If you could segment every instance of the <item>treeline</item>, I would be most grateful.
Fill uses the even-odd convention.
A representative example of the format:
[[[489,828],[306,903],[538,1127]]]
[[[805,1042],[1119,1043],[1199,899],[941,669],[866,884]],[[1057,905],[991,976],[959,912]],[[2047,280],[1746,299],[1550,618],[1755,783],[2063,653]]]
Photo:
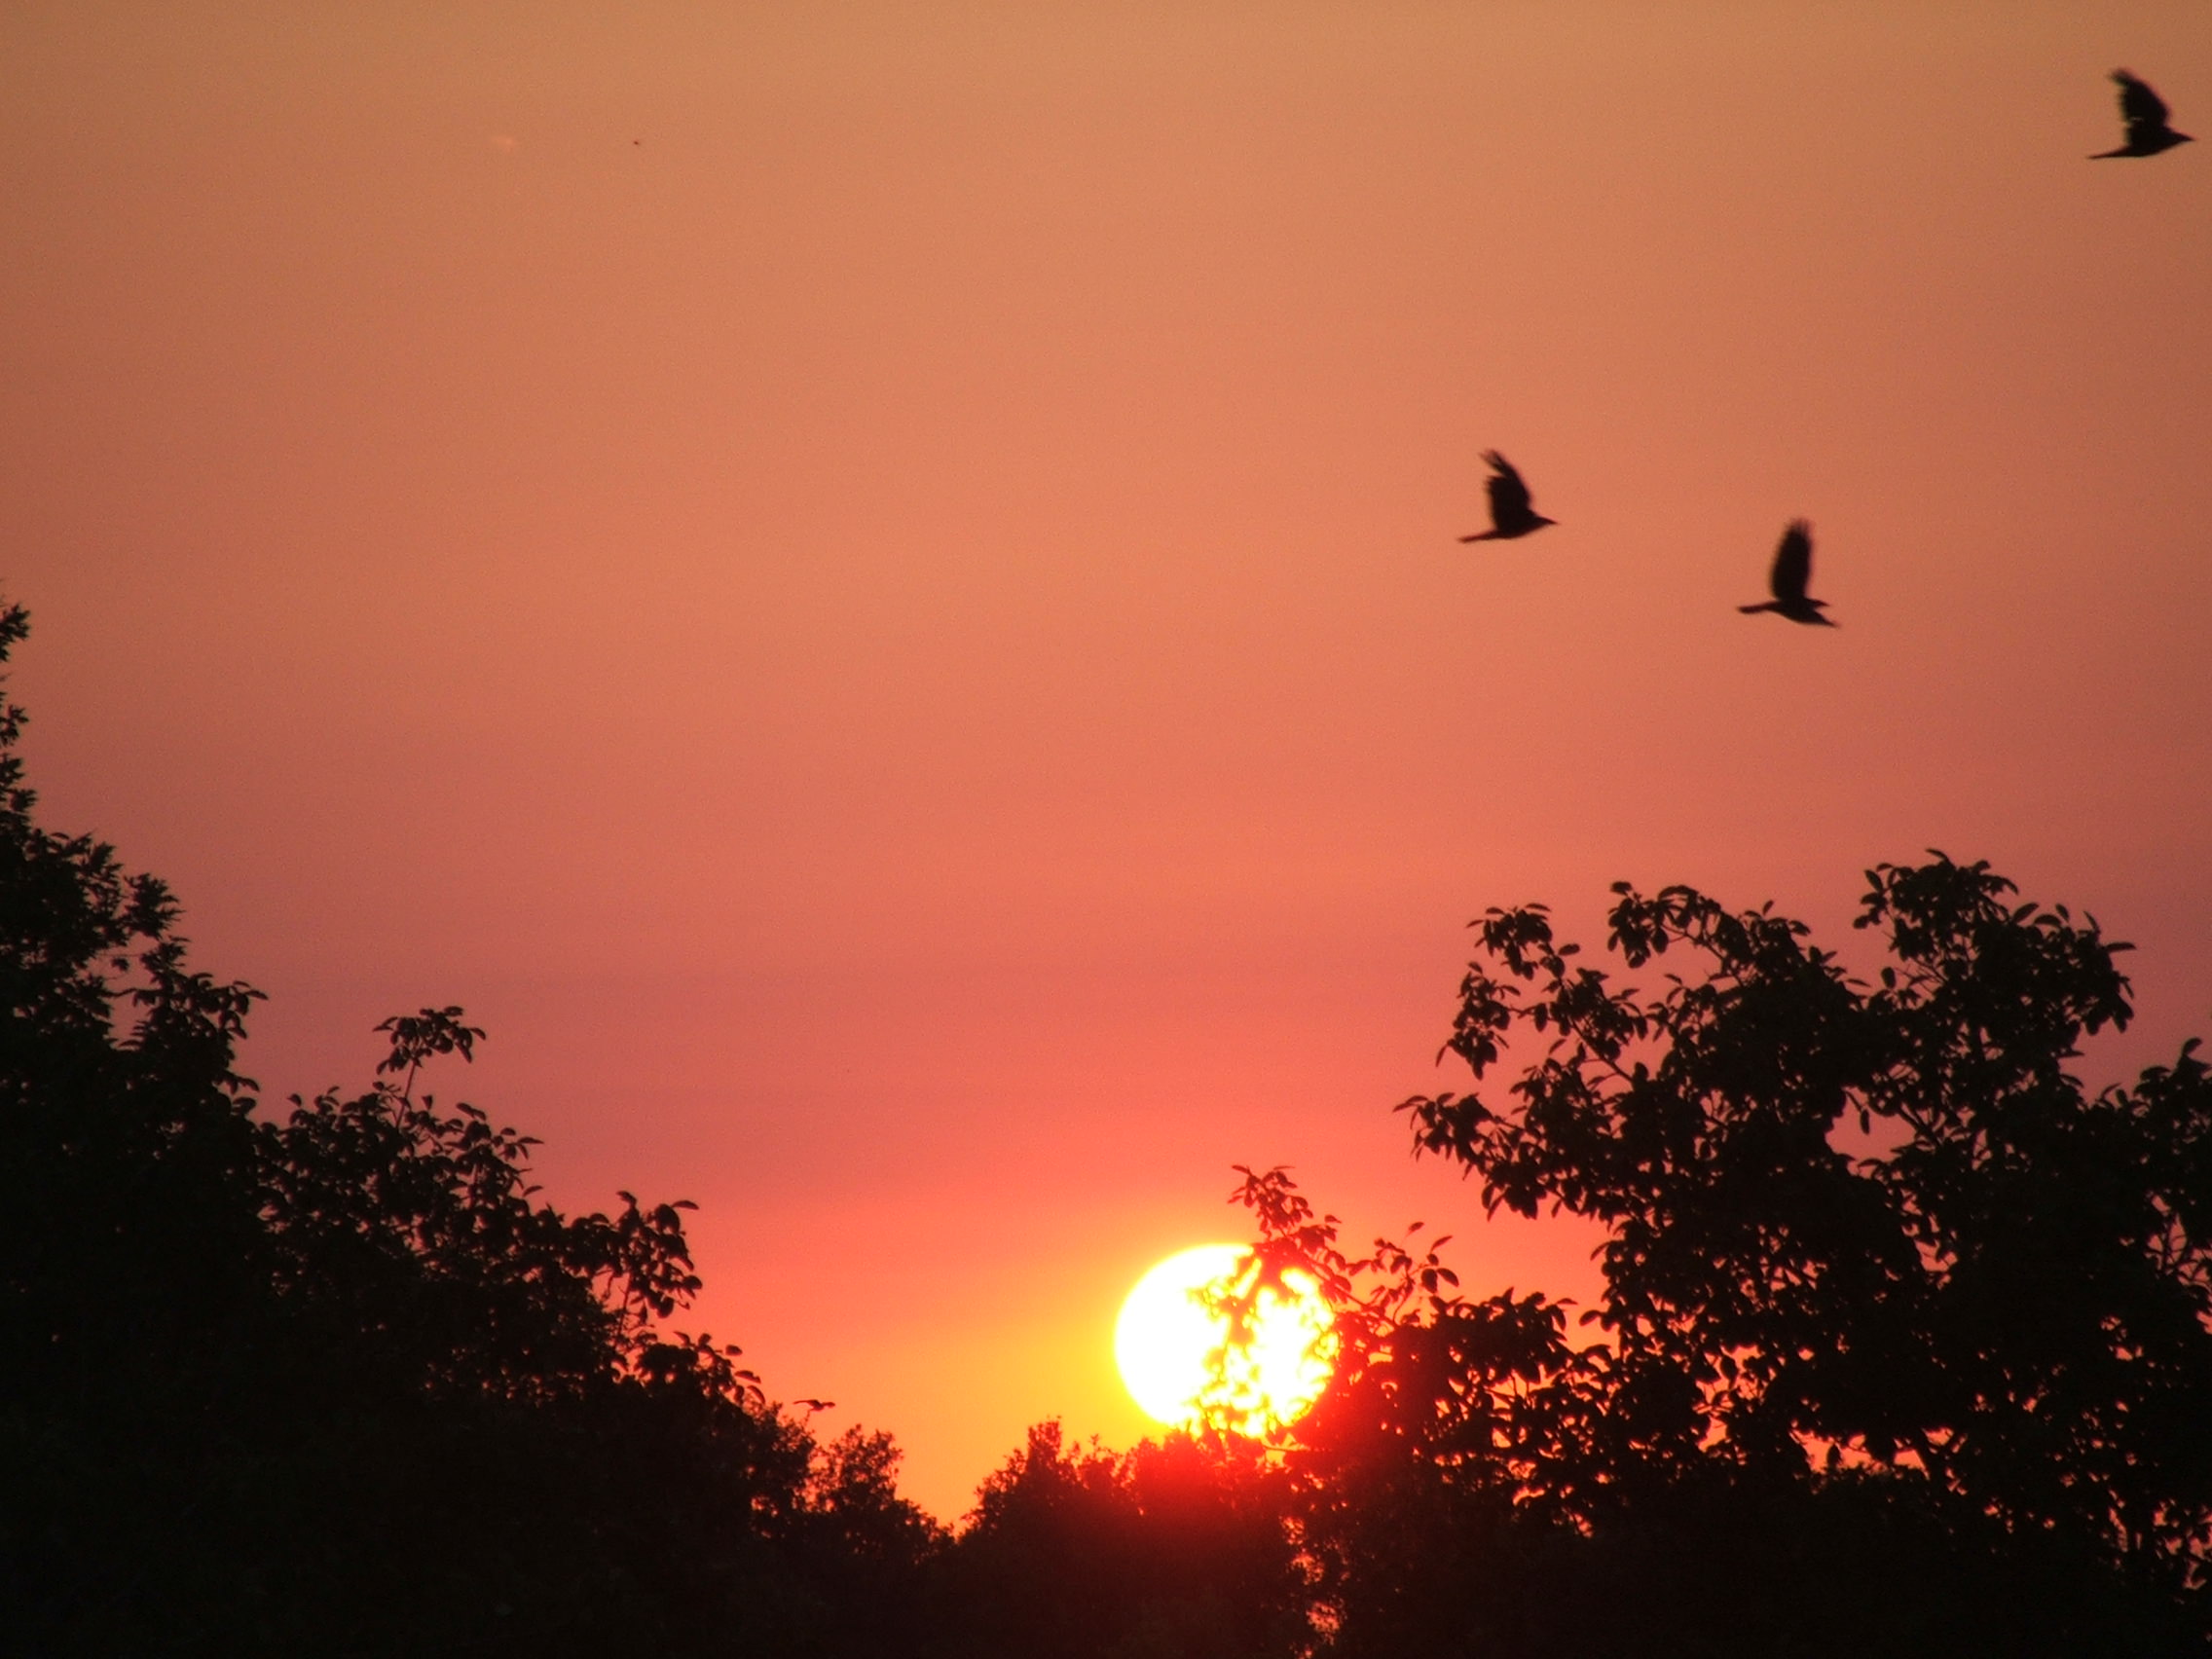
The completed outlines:
[[[1863,918],[1888,964],[1862,983],[1781,916],[1732,913],[1684,889],[1618,894],[1609,944],[1632,969],[1677,968],[1647,997],[1579,964],[1539,907],[1489,913],[1452,1039],[1474,1088],[1405,1103],[1419,1147],[1464,1164],[1494,1207],[1572,1210],[1604,1223],[1606,1296],[1578,1321],[1542,1296],[1465,1297],[1435,1249],[1382,1243],[1356,1260],[1279,1170],[1245,1177],[1266,1273],[1314,1272],[1339,1308],[1339,1375],[1312,1414],[1271,1443],[1175,1436],[1118,1455],[1034,1429],[952,1532],[897,1495],[892,1441],[857,1430],[825,1444],[717,1342],[674,1327],[697,1286],[678,1204],[564,1216],[528,1185],[529,1139],[425,1091],[424,1064],[467,1056],[480,1034],[452,1007],[387,1021],[389,1051],[368,1089],[270,1106],[233,1067],[254,993],[189,966],[169,893],[95,842],[40,829],[6,708],[0,740],[0,1645],[35,1655],[559,1655],[637,1651],[904,1659],[1454,1659],[1484,1655],[2186,1653],[2205,1646],[2212,1490],[2212,1084],[2192,1047],[2128,1088],[2090,1093],[2067,1071],[2082,1036],[2128,1017],[2127,986],[2095,924],[2011,903],[2001,879],[1949,862],[1872,871]],[[0,613],[0,660],[25,633],[16,608]]]
[[[523,1136],[418,1091],[420,1065],[437,1053],[467,1053],[477,1035],[452,1008],[386,1023],[391,1049],[374,1088],[263,1112],[232,1062],[254,993],[191,969],[164,885],[122,869],[109,847],[40,829],[16,749],[22,715],[0,712],[0,1648],[36,1655],[576,1653],[713,1641],[722,1651],[840,1654],[898,1650],[939,1530],[894,1493],[889,1440],[856,1434],[825,1446],[769,1405],[729,1349],[662,1325],[696,1287],[677,1207],[624,1200],[618,1214],[568,1217],[532,1197]],[[0,613],[0,656],[24,635],[21,609]]]

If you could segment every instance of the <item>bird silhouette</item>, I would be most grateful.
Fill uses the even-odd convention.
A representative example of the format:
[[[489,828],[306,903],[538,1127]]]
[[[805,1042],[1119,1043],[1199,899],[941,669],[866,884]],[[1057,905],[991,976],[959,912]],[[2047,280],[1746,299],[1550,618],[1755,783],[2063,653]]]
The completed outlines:
[[[2175,130],[2167,125],[2168,107],[2150,86],[2124,69],[2113,71],[2111,78],[2120,88],[2119,100],[2125,130],[2125,142],[2120,148],[2092,155],[2089,160],[2153,156],[2191,140],[2192,136]]]
[[[1492,530],[1459,537],[1461,543],[1521,537],[1557,522],[1532,511],[1530,492],[1516,468],[1497,451],[1485,451],[1484,457],[1493,473],[1485,483],[1493,525]]]
[[[1804,519],[1790,521],[1778,545],[1770,576],[1770,588],[1775,597],[1771,602],[1738,607],[1743,613],[1773,611],[1800,624],[1837,626],[1822,613],[1826,603],[1807,595],[1812,556],[1811,525]]]

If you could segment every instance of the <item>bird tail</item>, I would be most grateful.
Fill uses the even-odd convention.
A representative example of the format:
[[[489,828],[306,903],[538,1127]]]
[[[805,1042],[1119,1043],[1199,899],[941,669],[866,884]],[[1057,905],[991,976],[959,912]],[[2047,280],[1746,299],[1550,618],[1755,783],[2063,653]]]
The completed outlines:
[[[1462,543],[1469,543],[1500,538],[1498,533],[1493,529],[1493,531],[1464,535],[1457,539]]]
[[[1739,611],[1746,614],[1779,610],[1780,607],[1776,602],[1738,606]]]

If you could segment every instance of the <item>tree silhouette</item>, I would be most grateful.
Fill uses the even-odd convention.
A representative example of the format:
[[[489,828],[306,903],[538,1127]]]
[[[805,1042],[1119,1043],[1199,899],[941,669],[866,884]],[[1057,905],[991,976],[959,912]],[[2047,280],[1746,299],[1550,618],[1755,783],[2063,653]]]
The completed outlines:
[[[827,1445],[769,1400],[733,1347],[669,1326],[699,1287],[677,1202],[565,1215],[529,1183],[530,1138],[421,1088],[485,1038],[457,1006],[393,1017],[372,1085],[266,1110],[233,1062],[257,992],[192,968],[169,892],[95,841],[41,829],[17,752],[21,711],[0,705],[0,1597],[15,1645],[38,1654],[578,1653],[627,1642],[835,1659],[1017,1652],[1038,1659],[1432,1659],[1527,1654],[2196,1653],[2212,1631],[2212,1082],[2194,1043],[2127,1087],[2091,1090],[2071,1070],[2083,1038],[2129,1018],[2128,985],[2096,923],[2025,903],[1980,864],[1877,867],[1858,921],[1884,948],[1862,977],[1772,909],[1734,913],[1688,888],[1615,892],[1608,944],[1631,972],[1676,967],[1649,995],[1578,962],[1540,905],[1487,913],[1450,1040],[1475,1087],[1405,1101],[1419,1149],[1460,1163],[1493,1209],[1567,1210],[1604,1224],[1604,1295],[1577,1325],[1541,1294],[1466,1295],[1435,1243],[1382,1241],[1355,1259],[1283,1171],[1245,1171],[1235,1195],[1258,1219],[1260,1271],[1224,1303],[1233,1324],[1293,1268],[1319,1279],[1337,1311],[1337,1374],[1311,1414],[1266,1443],[1179,1434],[1118,1456],[1035,1429],[952,1539],[897,1494],[890,1438],[857,1429]],[[0,608],[0,661],[26,625]]]
[[[2128,985],[2095,922],[2011,901],[2009,882],[1938,856],[1924,866],[1872,870],[1858,925],[1881,939],[1888,960],[1863,980],[1771,908],[1738,914],[1682,886],[1647,898],[1618,885],[1608,943],[1630,970],[1679,965],[1650,996],[1577,962],[1540,905],[1488,912],[1448,1048],[1473,1070],[1475,1089],[1407,1100],[1419,1149],[1463,1164],[1493,1210],[1573,1212],[1604,1223],[1604,1292],[1582,1346],[1569,1343],[1563,1309],[1536,1297],[1463,1298],[1438,1256],[1384,1242],[1355,1262],[1280,1170],[1243,1180],[1272,1271],[1315,1272],[1342,1310],[1338,1382],[1285,1442],[1308,1535],[1324,1564],[1342,1653],[1607,1650],[2194,1652],[2207,1635],[2206,1571],[2212,1523],[2212,1088],[2194,1042],[2130,1087],[2091,1091],[2068,1069],[2084,1036],[2128,1019]],[[1881,1582],[1880,1602],[1836,1604],[1838,1573]]]
[[[912,1652],[936,1529],[895,1493],[890,1441],[856,1433],[826,1448],[767,1401],[731,1347],[663,1326],[698,1287],[674,1203],[568,1217],[534,1196],[524,1136],[415,1089],[426,1061],[470,1053],[481,1034],[453,1007],[385,1021],[391,1048],[366,1093],[327,1093],[267,1116],[232,1063],[255,991],[192,971],[167,889],[121,868],[110,847],[40,829],[16,748],[23,715],[0,708],[0,1595],[12,1644],[38,1654],[571,1653],[641,1641],[823,1656]],[[24,612],[0,610],[0,661],[25,635]]]
[[[1672,950],[1697,957],[1701,972],[1647,999],[1569,961],[1540,907],[1491,912],[1479,926],[1489,967],[1470,969],[1450,1048],[1485,1082],[1509,1035],[1527,1031],[1546,1048],[1504,1091],[1409,1100],[1420,1147],[1459,1161],[1482,1179],[1485,1202],[1531,1215],[1549,1204],[1606,1223],[1604,1328],[1622,1387],[1639,1401],[1634,1443],[1654,1455],[1800,1463],[1808,1451],[1919,1471],[2024,1530],[2052,1529],[2094,1539],[2118,1561],[2181,1581],[2200,1572],[2212,1528],[2212,1088],[2194,1041],[2132,1087],[2092,1093],[2067,1069],[2083,1036],[2129,1019],[2128,986],[2095,922],[2008,900],[2010,882],[1939,857],[1924,866],[1874,869],[1856,926],[1881,934],[1893,961],[1859,982],[1798,924],[1765,910],[1738,915],[1685,887],[1644,898],[1619,885],[1609,943],[1634,970]]]
[[[944,1559],[939,1617],[944,1655],[1018,1654],[1027,1659],[1290,1659],[1308,1650],[1309,1594],[1290,1536],[1280,1477],[1251,1445],[1176,1433],[1124,1454],[1066,1445],[1057,1421],[1032,1427],[1025,1446],[981,1487],[971,1523]]]

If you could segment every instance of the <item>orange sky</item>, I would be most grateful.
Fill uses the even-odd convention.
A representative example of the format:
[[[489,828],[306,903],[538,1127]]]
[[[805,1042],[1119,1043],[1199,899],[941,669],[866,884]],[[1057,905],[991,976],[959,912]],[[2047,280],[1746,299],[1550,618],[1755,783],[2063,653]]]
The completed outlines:
[[[1393,1100],[1434,1086],[1468,918],[1488,903],[1548,899],[1590,939],[1609,880],[1690,881],[1843,929],[1864,865],[1940,845],[2135,939],[2143,1022],[2091,1069],[2160,1058],[2212,1010],[2212,14],[2202,5],[1107,4],[128,5],[15,3],[0,11],[1,576],[36,618],[15,681],[51,823],[97,831],[180,889],[203,966],[270,990],[248,1063],[273,1094],[367,1078],[384,1014],[455,1000],[493,1031],[465,1094],[546,1140],[539,1167],[562,1203],[692,1196],[709,1329],[742,1343],[779,1395],[822,1395],[907,1446],[909,1493],[948,1516],[1039,1417],[1124,1444],[1142,1429],[1108,1369],[1113,1308],[1142,1268],[1177,1246],[1233,1234],[1230,1163],[1283,1161],[1363,1232],[1420,1216],[1454,1231],[1469,1287],[1587,1287],[1584,1235],[1483,1223],[1450,1171],[1409,1162]],[[1792,515],[1812,517],[1834,633],[1737,615]],[[2138,70],[2207,141],[2148,163],[2085,163],[2119,138],[2109,68]],[[1481,521],[1480,450],[1516,460],[1561,528],[1506,549],[1456,545]]]

